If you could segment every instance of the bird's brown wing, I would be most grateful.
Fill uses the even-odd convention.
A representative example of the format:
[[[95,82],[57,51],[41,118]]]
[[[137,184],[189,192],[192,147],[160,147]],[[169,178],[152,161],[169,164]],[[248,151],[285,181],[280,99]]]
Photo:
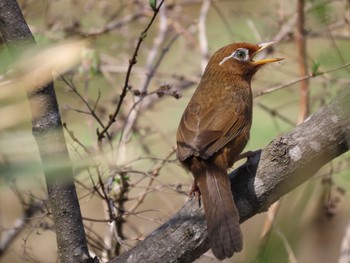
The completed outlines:
[[[232,98],[226,98],[218,103],[200,103],[196,101],[191,101],[183,114],[177,134],[177,153],[179,160],[183,161],[192,155],[207,159],[231,141],[237,136],[238,136],[246,124],[245,108],[246,104],[243,102],[231,97]]]

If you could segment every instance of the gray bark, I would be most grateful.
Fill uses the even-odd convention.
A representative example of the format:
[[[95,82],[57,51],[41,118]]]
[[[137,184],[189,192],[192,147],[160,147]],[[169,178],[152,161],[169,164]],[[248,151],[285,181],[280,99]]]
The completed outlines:
[[[321,167],[340,155],[349,150],[350,128],[350,88],[346,88],[329,104],[310,117],[292,131],[275,139],[265,148],[244,164],[230,174],[232,189],[242,222],[259,213],[266,211],[275,201],[313,176]],[[136,262],[178,262],[184,263],[193,261],[209,249],[207,234],[203,210],[198,207],[198,201],[194,198],[187,202],[172,218],[132,249],[118,257],[110,261],[110,263],[125,262],[131,263]]]
[[[42,87],[38,87],[32,91],[27,91],[28,98],[32,115],[32,128],[33,134],[37,142],[43,166],[48,192],[50,206],[55,225],[58,249],[60,261],[66,263],[89,262],[93,262],[93,259],[89,256],[82,218],[79,204],[74,184],[74,180],[72,168],[63,132],[62,125],[53,83],[52,82]],[[15,55],[22,52],[29,47],[35,45],[35,41],[33,36],[29,29],[17,3],[15,0],[0,0],[0,32],[2,40],[12,52]]]

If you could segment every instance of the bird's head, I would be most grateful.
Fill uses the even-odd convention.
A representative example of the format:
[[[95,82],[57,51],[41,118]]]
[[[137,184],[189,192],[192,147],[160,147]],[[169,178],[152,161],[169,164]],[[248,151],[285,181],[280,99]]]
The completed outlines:
[[[274,44],[276,42],[268,42],[255,45],[247,43],[234,43],[223,47],[213,54],[209,61],[207,68],[209,69],[215,69],[216,72],[221,71],[229,74],[236,75],[240,75],[245,78],[251,79],[251,78],[256,72],[259,68],[266,64],[283,60],[283,58],[270,58],[258,60],[255,61],[254,58],[258,53],[266,49]]]

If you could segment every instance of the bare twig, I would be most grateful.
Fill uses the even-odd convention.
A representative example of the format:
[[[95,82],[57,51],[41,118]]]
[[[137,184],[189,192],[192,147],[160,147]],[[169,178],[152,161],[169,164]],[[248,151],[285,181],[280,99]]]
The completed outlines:
[[[114,21],[109,23],[104,26],[99,28],[93,29],[87,32],[80,32],[80,34],[84,37],[90,37],[105,34],[118,29],[129,23],[145,16],[150,13],[148,10],[140,10],[142,11],[137,11],[117,21]]]
[[[160,171],[163,166],[170,158],[175,152],[175,150],[172,150],[166,157],[164,160],[160,160],[153,168],[151,172],[152,176],[151,176],[149,181],[147,187],[150,187],[153,183],[155,179],[155,177],[157,177]],[[136,203],[129,211],[130,213],[134,213],[135,210],[141,205],[145,198],[148,192],[147,188],[143,193],[140,194]]]
[[[286,88],[306,79],[310,79],[323,75],[345,68],[350,66],[350,63],[345,63],[347,64],[342,65],[326,71],[321,72],[317,72],[317,74],[314,74],[301,77],[290,81],[280,85],[274,87],[268,88],[254,94],[254,97],[256,97],[264,95],[269,93],[274,92],[278,90]]]
[[[155,38],[153,47],[149,53],[147,60],[146,67],[148,72],[147,73],[146,78],[139,91],[140,96],[136,97],[135,103],[128,115],[122,131],[122,135],[120,137],[117,158],[118,163],[124,163],[125,159],[126,144],[128,140],[135,123],[137,119],[139,111],[139,104],[147,93],[147,90],[151,80],[153,77],[155,72],[159,65],[161,60],[154,66],[152,66],[161,45],[165,39],[165,35],[167,31],[167,20],[165,10],[164,8],[160,10],[160,15],[159,32]]]
[[[295,123],[286,117],[281,114],[278,110],[272,109],[263,104],[259,102],[257,103],[256,103],[260,108],[266,111],[272,116],[274,117],[275,116],[287,123],[293,127],[295,126]]]
[[[27,207],[25,209],[22,215],[14,221],[13,226],[5,231],[1,233],[0,248],[0,257],[5,252],[15,239],[21,232],[22,230],[28,223],[35,214],[43,210],[43,201],[38,201],[36,202],[31,204]]]
[[[161,97],[160,92],[163,92],[162,87],[167,85],[164,85],[158,89],[152,92],[147,92],[147,88],[151,79],[154,75],[165,55],[169,50],[179,36],[177,33],[170,41],[165,48],[162,49],[161,53],[158,58],[154,64],[150,69],[144,84],[142,87],[145,87],[145,91],[141,92],[137,91],[138,95],[140,98],[136,100],[127,116],[126,121],[124,125],[120,139],[119,149],[119,153],[125,154],[125,144],[130,136],[132,129],[134,126],[138,117],[138,114],[141,109],[144,109],[154,104],[155,101]],[[124,159],[123,155],[119,154],[118,161],[119,163],[123,163]],[[176,96],[176,91],[174,91],[170,94]],[[164,90],[164,94],[166,93]]]
[[[292,35],[293,35],[295,26],[297,22],[298,16],[297,14],[293,13],[293,14],[288,20],[280,24],[282,25],[280,30],[273,38],[274,41],[279,42],[286,39],[288,37]],[[311,3],[310,5],[306,5],[305,8],[304,13],[308,12],[312,7]]]
[[[304,23],[305,23],[304,10],[304,0],[298,0],[297,5],[297,24],[296,43],[298,52],[299,70],[300,76],[308,76],[307,64],[307,60],[306,41]],[[299,122],[300,124],[308,116],[309,112],[309,88],[308,79],[305,79],[300,82],[301,94],[300,99]]]
[[[95,102],[94,107],[91,107],[89,103],[80,93],[76,88],[72,80],[70,82],[66,77],[62,76],[61,77],[61,78],[66,85],[76,94],[86,107],[88,110],[88,112],[84,112],[80,111],[82,113],[89,113],[98,123],[102,128],[106,128],[105,127],[101,119],[96,113],[96,109],[98,102],[100,98],[100,94],[98,97]],[[109,140],[111,139],[111,135],[106,130],[106,134]]]
[[[137,58],[138,53],[142,43],[147,36],[148,31],[152,25],[160,9],[164,2],[164,0],[162,0],[154,11],[153,15],[149,23],[141,34],[138,41],[132,57],[129,61],[129,64],[125,79],[124,86],[121,94],[116,108],[114,112],[110,117],[109,121],[100,133],[100,131],[97,132],[98,136],[98,140],[101,141],[103,138],[105,134],[111,126],[116,120],[116,118],[119,112],[124,99],[130,87],[129,86],[129,81],[131,73],[133,67],[137,62],[136,58]]]

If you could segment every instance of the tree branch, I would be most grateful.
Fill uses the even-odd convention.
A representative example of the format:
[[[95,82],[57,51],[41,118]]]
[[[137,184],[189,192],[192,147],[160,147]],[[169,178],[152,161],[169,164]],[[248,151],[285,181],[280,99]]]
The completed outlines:
[[[308,76],[307,57],[307,49],[305,33],[305,23],[304,4],[305,6],[304,0],[298,0],[297,5],[297,22],[296,43],[298,52],[298,56],[299,68],[300,76]],[[300,94],[300,104],[299,119],[299,123],[305,120],[309,113],[309,84],[308,79],[305,79],[300,82],[301,93]]]
[[[43,202],[39,201],[29,205],[24,211],[21,216],[16,219],[13,224],[11,228],[8,229],[1,233],[0,246],[0,257],[6,252],[9,247],[15,240],[29,221],[30,221],[33,216],[42,210],[43,206]]]
[[[264,149],[244,164],[230,174],[232,188],[237,206],[240,212],[241,223],[259,213],[266,211],[268,207],[282,196],[295,188],[310,178],[324,165],[345,152],[349,150],[350,128],[350,88],[346,88],[329,104],[311,116],[298,126],[294,130],[275,139]],[[193,198],[187,202],[170,220],[152,233],[143,241],[131,250],[114,259],[109,263],[129,262],[191,262],[207,251],[209,247],[203,209],[199,208],[197,199]]]
[[[33,90],[27,89],[26,91],[32,115],[32,128],[33,134],[37,142],[43,166],[51,209],[55,223],[58,251],[62,263],[93,262],[94,260],[89,255],[81,213],[74,182],[73,172],[64,136],[56,97],[53,82],[50,82]],[[35,45],[35,41],[16,1],[14,0],[0,0],[0,32],[2,39],[9,49],[14,53],[20,53],[31,46]]]

